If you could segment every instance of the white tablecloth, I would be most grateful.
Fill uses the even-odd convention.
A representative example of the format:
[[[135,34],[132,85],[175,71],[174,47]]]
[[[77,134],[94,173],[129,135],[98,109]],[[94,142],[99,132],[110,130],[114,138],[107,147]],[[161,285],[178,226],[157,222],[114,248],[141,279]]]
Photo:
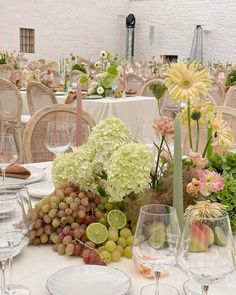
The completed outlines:
[[[52,250],[52,245],[41,245],[39,246],[28,246],[21,254],[14,258],[14,283],[24,284],[30,288],[32,292],[32,295],[48,295],[49,293],[46,288],[46,282],[50,275],[62,268],[70,266],[83,264],[82,258],[74,257],[61,256]],[[108,264],[111,267],[117,268],[125,272],[131,279],[131,283],[132,285],[128,295],[139,295],[141,287],[154,282],[154,280],[143,277],[136,269],[131,259],[122,258],[120,262]],[[174,286],[179,289],[181,295],[184,294],[182,290],[182,286],[187,277],[177,268],[172,268],[167,276],[160,281]],[[38,167],[48,167],[46,179],[44,180],[48,180],[51,178],[50,171],[50,163],[40,163],[35,165]],[[164,293],[159,295],[165,295]],[[36,202],[37,200],[32,201]]]
[[[82,106],[83,110],[90,114],[97,123],[101,120],[108,117],[117,117],[121,119],[126,125],[130,129],[132,138],[137,139],[146,143],[150,143],[154,140],[155,136],[154,131],[152,127],[153,121],[157,116],[157,103],[155,97],[146,97],[137,96],[133,97],[129,97],[117,99],[112,98],[94,99],[82,99]],[[23,102],[23,108],[22,115],[29,115],[26,93],[25,91],[21,91]],[[59,95],[55,95],[59,103],[64,103],[65,99],[65,96]],[[75,102],[71,105],[76,105],[76,100]]]

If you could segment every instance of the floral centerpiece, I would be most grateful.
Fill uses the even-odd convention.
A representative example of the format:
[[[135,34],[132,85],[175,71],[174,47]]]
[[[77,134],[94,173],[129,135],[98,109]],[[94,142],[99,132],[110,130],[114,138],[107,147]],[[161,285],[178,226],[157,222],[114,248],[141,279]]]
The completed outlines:
[[[8,64],[10,65],[16,70],[20,69],[21,65],[21,63],[24,58],[23,54],[16,51],[14,51],[10,53],[6,51],[0,51],[0,64]]]
[[[122,77],[123,71],[121,64],[122,59],[119,58],[118,55],[113,56],[107,51],[102,51],[100,54],[101,62],[96,62],[95,65],[96,68],[101,68],[102,72],[98,73],[94,78],[94,80],[91,84],[88,90],[89,95],[100,95],[104,97],[114,93],[118,83],[118,79]]]
[[[86,64],[84,64],[80,62],[80,56],[77,54],[75,54],[71,53],[69,57],[66,60],[67,65],[70,71],[71,70],[77,70],[86,74],[87,72],[85,65]]]

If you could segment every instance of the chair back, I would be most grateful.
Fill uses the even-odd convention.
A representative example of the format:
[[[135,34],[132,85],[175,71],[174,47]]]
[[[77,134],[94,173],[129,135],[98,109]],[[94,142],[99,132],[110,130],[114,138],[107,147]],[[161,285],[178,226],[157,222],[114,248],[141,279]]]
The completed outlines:
[[[212,86],[209,91],[209,93],[214,99],[216,103],[216,105],[222,105],[224,104],[225,96],[225,91],[224,87],[218,80],[214,79],[212,85]]]
[[[236,110],[236,86],[232,86],[234,87],[230,87],[226,94],[224,104],[224,106],[232,108],[235,108]]]
[[[27,86],[27,100],[30,114],[32,115],[38,110],[46,106],[52,105],[53,104],[57,104],[57,100],[53,92],[46,86],[38,82],[29,82]]]
[[[4,79],[9,80],[13,71],[14,70],[12,66],[8,64],[3,64],[1,65],[0,66],[0,78]]]
[[[20,93],[16,86],[14,84],[7,80],[3,79],[0,78],[0,119],[3,121],[7,121],[21,123],[22,102],[22,98]]]
[[[65,121],[69,129],[71,126],[75,126],[77,113],[75,107],[68,105],[57,104],[45,107],[37,111],[31,118],[29,122],[28,122],[24,131],[23,140],[23,153],[25,162],[36,162],[49,161],[53,159],[53,154],[48,151],[45,145],[45,139],[48,123],[52,121]],[[88,113],[84,112],[82,113],[83,127],[83,137],[85,143],[91,130],[95,126],[95,122],[91,116]]]
[[[136,90],[136,95],[142,95],[141,92],[142,89],[145,82],[146,81],[139,76],[140,75],[130,73],[125,76],[126,86],[125,84],[126,90],[132,89]]]

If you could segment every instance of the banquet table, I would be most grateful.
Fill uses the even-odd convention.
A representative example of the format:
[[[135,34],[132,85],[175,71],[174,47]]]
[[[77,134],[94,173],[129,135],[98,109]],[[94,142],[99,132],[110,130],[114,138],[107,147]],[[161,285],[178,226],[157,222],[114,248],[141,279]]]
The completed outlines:
[[[61,256],[52,250],[52,245],[47,245],[33,246],[29,245],[21,254],[14,258],[14,283],[23,284],[27,286],[31,289],[32,295],[42,295],[50,294],[46,287],[47,280],[52,274],[61,269],[70,266],[83,264],[82,258],[75,257]],[[131,278],[131,287],[127,295],[136,295],[140,294],[140,289],[147,284],[154,283],[154,279],[149,279],[142,276],[135,267],[132,259],[122,258],[120,262],[110,263],[109,266],[116,268],[126,273]],[[175,267],[170,269],[168,275],[160,280],[161,282],[173,285],[179,290],[181,295],[183,294],[183,284],[188,278],[177,268]],[[35,164],[35,167],[47,168],[45,178],[40,181],[51,179],[51,162],[43,162]],[[32,199],[33,203],[37,202],[37,199]],[[76,290],[74,294],[77,294]]]
[[[132,97],[128,97],[117,99],[113,98],[91,99],[82,99],[82,106],[83,110],[90,114],[97,123],[103,119],[109,117],[117,117],[121,119],[126,125],[130,130],[132,138],[137,138],[137,132],[143,133],[138,136],[142,138],[143,143],[152,142],[155,137],[154,131],[152,127],[153,121],[157,116],[157,103],[155,97],[147,97],[136,96]],[[23,106],[22,115],[28,115],[29,113],[27,102],[26,91],[21,91],[23,102]],[[65,100],[66,96],[64,95],[56,95],[58,103],[63,104]],[[76,101],[73,102],[72,105],[76,105]],[[144,130],[140,130],[141,127]]]

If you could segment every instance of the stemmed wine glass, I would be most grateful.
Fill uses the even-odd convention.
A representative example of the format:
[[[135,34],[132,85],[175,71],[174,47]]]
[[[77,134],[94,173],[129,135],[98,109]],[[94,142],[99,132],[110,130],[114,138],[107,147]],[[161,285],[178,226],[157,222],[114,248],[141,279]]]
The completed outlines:
[[[2,172],[3,180],[3,186],[5,187],[6,184],[5,181],[6,168],[10,165],[14,163],[17,159],[17,151],[13,136],[10,134],[5,133],[1,133],[0,136],[0,167]]]
[[[146,205],[141,208],[136,229],[133,246],[133,255],[137,262],[153,270],[156,280],[156,284],[152,284],[144,287],[140,290],[142,295],[159,295],[159,293],[165,295],[176,295],[180,293],[175,287],[165,284],[159,284],[159,279],[162,271],[166,271],[166,267],[175,266],[175,258],[177,242],[180,235],[180,231],[176,212],[175,208],[166,205],[154,204]]]
[[[70,139],[69,135],[67,122],[59,121],[52,121],[48,123],[48,125],[45,140],[45,145],[47,149],[51,152],[56,155],[61,153],[64,152],[69,149],[70,145]]]
[[[14,255],[9,258],[9,283],[7,287],[7,291],[8,295],[26,295],[30,294],[30,291],[26,286],[17,284],[13,284],[13,257],[19,254],[28,244],[28,239],[26,239],[25,242],[25,246],[21,248],[19,248],[18,252],[15,252]],[[33,226],[34,222],[33,215],[33,211],[30,197],[28,191],[27,187],[20,188],[17,192],[8,190],[6,194],[15,194],[20,197],[24,207],[25,211],[26,220],[28,223],[29,230],[31,230]],[[13,247],[13,243],[11,240],[10,247]]]
[[[27,219],[27,210],[28,210],[25,206],[25,201],[22,197],[22,195],[13,191],[8,191],[0,194],[0,262],[2,275],[1,282],[1,295],[8,294],[30,294],[29,289],[25,287],[26,293],[15,293],[14,288],[11,292],[11,288],[6,289],[5,280],[5,270],[7,262],[9,258],[14,256],[21,252],[28,244],[29,240],[29,223]]]
[[[186,292],[190,293],[206,295],[208,294],[209,286],[226,278],[235,270],[235,262],[236,256],[229,218],[226,211],[218,209],[214,209],[214,216],[199,215],[199,208],[196,208],[189,211],[178,247],[176,259],[179,266],[190,278],[184,285]]]

